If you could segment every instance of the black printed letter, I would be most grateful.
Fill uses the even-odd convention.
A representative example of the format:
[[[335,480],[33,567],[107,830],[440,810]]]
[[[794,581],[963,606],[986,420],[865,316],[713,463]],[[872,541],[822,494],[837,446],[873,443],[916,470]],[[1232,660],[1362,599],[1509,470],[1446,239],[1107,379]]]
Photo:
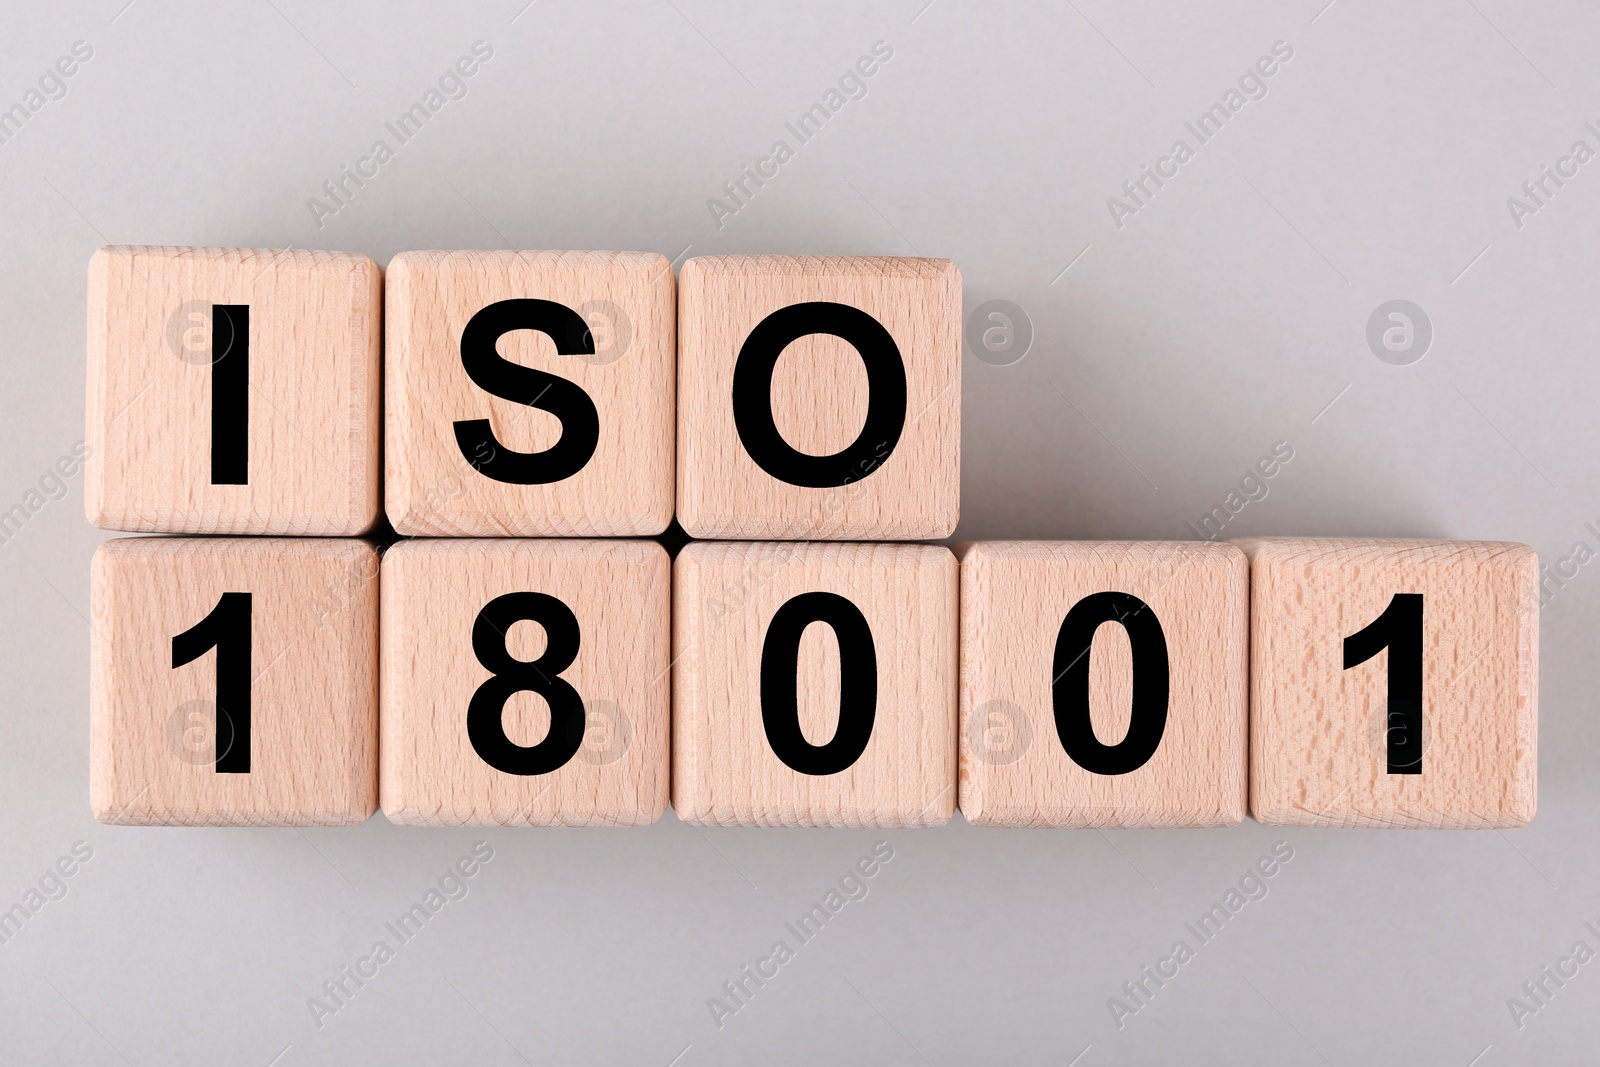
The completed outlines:
[[[453,426],[460,450],[476,470],[497,481],[523,485],[552,483],[575,475],[590,460],[598,444],[598,413],[591,398],[581,387],[566,379],[508,361],[496,353],[496,342],[504,333],[527,328],[547,334],[554,342],[559,355],[593,355],[595,350],[588,325],[576,311],[553,301],[534,299],[509,299],[490,304],[476,313],[463,330],[460,346],[463,365],[474,383],[497,397],[549,412],[562,421],[562,434],[554,446],[538,454],[509,451],[495,439],[489,419],[457,420]]]
[[[738,436],[754,463],[777,479],[800,487],[829,488],[846,485],[881,466],[895,446],[904,427],[908,397],[904,361],[891,335],[875,318],[857,308],[833,302],[808,302],[787,306],[767,316],[749,334],[736,361],[732,383],[733,415]],[[856,348],[866,369],[869,385],[868,411],[861,431],[856,440],[838,453],[821,457],[801,453],[786,442],[776,428],[771,405],[772,378],[780,353],[792,342],[811,333],[838,336]]]

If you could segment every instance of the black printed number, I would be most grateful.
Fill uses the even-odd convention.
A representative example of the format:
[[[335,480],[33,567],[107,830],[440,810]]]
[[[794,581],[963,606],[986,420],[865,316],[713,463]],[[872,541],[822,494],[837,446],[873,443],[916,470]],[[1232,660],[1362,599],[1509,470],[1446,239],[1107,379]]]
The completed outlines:
[[[554,341],[558,355],[595,355],[594,340],[587,323],[576,311],[559,303],[538,299],[509,299],[490,304],[475,313],[462,332],[460,347],[463,366],[473,382],[494,396],[548,412],[561,420],[562,434],[552,447],[536,454],[510,451],[495,438],[489,419],[457,420],[453,425],[459,448],[474,468],[493,480],[522,485],[551,483],[571,477],[587,464],[598,446],[599,425],[597,410],[588,393],[572,381],[506,360],[496,352],[496,341],[507,332],[526,329],[544,333]]]
[[[1358,632],[1343,639],[1344,669],[1348,670],[1365,662],[1386,648],[1389,652],[1387,667],[1386,749],[1388,774],[1422,774],[1423,594],[1397,592],[1379,617]]]
[[[216,773],[249,773],[251,768],[251,694],[252,594],[248,592],[224,592],[208,615],[189,629],[172,638],[172,669],[185,666],[214,648],[217,654],[214,661],[215,681],[214,769]]]
[[[1071,608],[1058,632],[1052,667],[1054,714],[1058,736],[1068,756],[1083,769],[1095,774],[1118,775],[1138,770],[1153,756],[1161,741],[1167,721],[1170,685],[1168,651],[1163,630],[1154,612],[1139,598],[1123,592],[1105,591],[1086,596]],[[1117,745],[1106,746],[1094,734],[1090,708],[1090,652],[1097,627],[1110,621],[1123,625],[1130,641],[1133,673],[1131,718],[1127,733]]]
[[[732,403],[736,432],[752,460],[770,475],[793,486],[833,489],[850,483],[883,464],[901,436],[906,415],[907,385],[904,361],[891,335],[874,317],[857,308],[833,302],[807,302],[787,306],[767,316],[750,333],[737,356],[732,383]],[[868,413],[858,437],[842,451],[824,457],[801,453],[786,442],[776,428],[771,405],[771,386],[775,368],[782,351],[795,340],[815,333],[839,337],[855,347],[866,369],[869,385]]]
[[[215,485],[248,485],[249,361],[249,305],[212,305],[211,372],[211,483]]]
[[[584,738],[585,708],[577,690],[558,675],[575,661],[580,645],[580,627],[574,614],[561,600],[541,592],[514,592],[493,599],[477,614],[472,633],[473,650],[480,664],[493,673],[473,694],[467,711],[467,733],[474,750],[490,766],[505,773],[526,776],[550,773],[565,765],[578,751]],[[506,735],[503,723],[504,704],[514,693],[527,691],[538,694],[549,704],[550,726],[545,739],[530,747],[518,745]],[[505,648],[509,628],[518,621],[536,621],[544,630],[548,641],[543,655],[531,661],[515,660]]]
[[[821,776],[839,773],[850,767],[864,752],[874,727],[877,695],[877,663],[871,629],[859,609],[846,598],[829,592],[806,592],[787,601],[774,615],[764,640],[760,668],[760,691],[763,725],[769,745],[783,763],[799,773]],[[840,669],[840,702],[838,722],[833,739],[817,747],[806,740],[800,728],[797,699],[798,648],[804,630],[815,621],[831,626],[838,644]]]

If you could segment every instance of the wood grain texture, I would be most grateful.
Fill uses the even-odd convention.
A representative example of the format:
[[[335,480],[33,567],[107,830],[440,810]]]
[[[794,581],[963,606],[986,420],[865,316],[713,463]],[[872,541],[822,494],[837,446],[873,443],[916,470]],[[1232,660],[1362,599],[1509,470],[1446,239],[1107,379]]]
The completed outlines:
[[[1234,546],[1191,542],[981,542],[957,546],[961,564],[961,812],[973,824],[1016,827],[1212,827],[1238,824],[1245,814],[1246,784],[1249,590],[1246,557]],[[1065,753],[1055,722],[1052,689],[1056,639],[1068,612],[1083,598],[1106,590],[1131,594],[1147,604],[1165,635],[1170,680],[1166,722],[1159,746],[1147,762],[1127,774],[1091,774]],[[1089,656],[1090,718],[1099,742],[1116,746],[1127,734],[1131,716],[1134,674],[1130,640],[1124,627],[1110,621],[1097,628]]]
[[[391,549],[382,563],[381,786],[382,809],[391,821],[411,825],[644,825],[660,817],[669,795],[670,647],[670,562],[664,549],[652,541],[508,540],[408,540]],[[498,771],[476,753],[466,732],[467,705],[491,673],[476,656],[471,636],[479,611],[495,597],[521,591],[541,592],[560,599],[576,616],[581,634],[577,659],[558,674],[580,694],[587,712],[584,742],[573,758],[552,773],[525,776]],[[524,748],[539,743],[550,732],[550,704],[533,692],[519,692],[508,698],[500,719],[509,739]],[[506,631],[506,646],[516,660],[531,661],[543,653],[547,638],[539,623],[523,620]]]
[[[370,529],[379,513],[379,404],[382,272],[370,258],[352,253],[257,249],[107,246],[92,256],[89,269],[86,514],[97,527],[150,533],[353,535]],[[248,485],[211,485],[212,370],[210,347],[211,304],[249,304]]]
[[[691,543],[680,552],[674,568],[674,625],[673,804],[679,817],[690,824],[758,826],[934,826],[950,820],[956,796],[957,565],[949,550],[939,546],[794,543]],[[855,763],[837,774],[811,775],[795,771],[775,756],[766,738],[760,696],[760,665],[767,630],[775,612],[791,598],[814,590],[845,596],[862,612],[872,632],[877,672],[877,703],[871,739]],[[796,680],[801,731],[811,745],[826,744],[838,728],[840,697],[839,643],[829,625],[812,624],[800,641]]]
[[[386,510],[397,531],[409,535],[549,536],[636,536],[661,534],[672,518],[674,498],[675,287],[671,266],[660,254],[617,252],[425,251],[401,253],[390,262],[387,276],[386,429]],[[595,355],[558,355],[552,337],[522,329],[502,336],[496,350],[508,360],[571,380],[595,403],[600,431],[595,453],[578,473],[554,483],[525,485],[496,481],[472,467],[452,429],[457,420],[488,419],[499,442],[508,450],[533,453],[550,449],[562,435],[562,423],[551,413],[497,397],[476,385],[464,370],[460,345],[463,328],[476,313],[494,302],[515,298],[551,300],[575,310],[590,323]]]
[[[1538,562],[1533,549],[1514,543],[1300,538],[1263,538],[1237,541],[1252,559],[1251,812],[1261,822],[1283,825],[1496,828],[1524,825],[1535,815],[1538,654]],[[1379,617],[1397,592],[1423,595],[1423,748],[1421,774],[1387,773],[1387,651],[1345,671],[1343,641]]]
[[[96,818],[107,823],[150,825],[344,825],[362,822],[374,811],[377,793],[377,554],[362,541],[276,538],[125,538],[104,542],[92,564],[91,711],[91,805]],[[172,638],[203,620],[227,592],[251,592],[251,741],[249,773],[217,773],[215,744],[216,650],[173,669]]]
[[[721,256],[688,259],[679,278],[678,519],[690,536],[711,538],[938,539],[953,533],[959,513],[961,279],[956,267],[946,260],[883,257]],[[758,466],[744,449],[735,426],[731,397],[734,362],[752,329],[775,310],[810,300],[842,303],[868,312],[889,331],[905,363],[907,394],[904,428],[898,442],[878,466],[844,488],[809,488],[784,483]],[[790,344],[779,359],[771,390],[774,423],[788,445],[808,455],[831,455],[847,447],[863,429],[868,403],[867,373],[859,354],[841,338],[812,334]]]

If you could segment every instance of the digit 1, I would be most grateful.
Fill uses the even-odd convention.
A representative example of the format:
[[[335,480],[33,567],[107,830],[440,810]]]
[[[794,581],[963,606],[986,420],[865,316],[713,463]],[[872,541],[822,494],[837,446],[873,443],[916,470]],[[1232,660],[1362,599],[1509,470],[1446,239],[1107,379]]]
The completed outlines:
[[[582,635],[575,615],[562,601],[545,593],[515,592],[494,598],[480,611],[473,626],[472,645],[479,663],[493,673],[473,694],[467,710],[467,733],[473,748],[486,763],[504,773],[527,776],[549,773],[567,764],[581,747],[587,718],[582,700],[574,686],[558,676],[576,660]],[[512,694],[529,690],[544,698],[550,709],[550,725],[546,738],[531,747],[518,745],[504,733],[503,706]],[[532,661],[517,660],[506,650],[506,635],[512,623],[531,620],[543,626],[548,641],[543,655]]]
[[[1094,774],[1121,775],[1139,769],[1152,757],[1161,742],[1168,715],[1170,681],[1168,651],[1163,630],[1154,612],[1139,598],[1123,592],[1107,591],[1086,596],[1071,608],[1058,631],[1052,666],[1052,698],[1057,734],[1068,756],[1082,768]],[[1095,736],[1090,710],[1090,652],[1097,627],[1110,621],[1123,625],[1130,642],[1133,665],[1130,725],[1124,738],[1114,746],[1106,746]]]
[[[215,707],[214,743],[216,754],[214,766],[215,773],[249,773],[251,768],[251,696],[252,594],[248,592],[224,592],[208,615],[192,627],[172,638],[172,669],[182,667],[215,648]]]
[[[897,443],[904,428],[907,404],[907,384],[904,360],[892,336],[878,320],[858,308],[834,302],[805,302],[784,307],[767,316],[753,328],[739,351],[732,378],[732,406],[736,431],[750,458],[771,476],[792,485],[815,488],[837,488],[858,480],[882,465]],[[869,384],[868,411],[858,438],[839,452],[825,457],[802,453],[790,446],[777,430],[771,406],[771,389],[774,371],[780,354],[791,342],[814,333],[839,337],[856,349],[866,369]]]
[[[1367,661],[1384,649],[1388,648],[1386,736],[1387,774],[1422,774],[1423,615],[1423,595],[1418,593],[1396,593],[1382,614],[1360,631],[1345,638],[1343,646],[1344,669],[1348,670]]]
[[[854,603],[839,595],[826,592],[808,592],[789,599],[774,615],[764,640],[760,668],[760,696],[764,732],[773,751],[785,765],[800,773],[818,776],[840,773],[853,765],[865,750],[874,727],[877,693],[877,669],[875,648],[869,624]],[[833,739],[820,746],[810,745],[801,731],[798,718],[797,677],[799,644],[804,631],[813,622],[827,623],[833,630],[838,644],[840,667],[840,702],[838,722]]]
[[[211,483],[215,485],[248,485],[249,363],[249,305],[212,305],[211,369],[212,373],[211,435]]]

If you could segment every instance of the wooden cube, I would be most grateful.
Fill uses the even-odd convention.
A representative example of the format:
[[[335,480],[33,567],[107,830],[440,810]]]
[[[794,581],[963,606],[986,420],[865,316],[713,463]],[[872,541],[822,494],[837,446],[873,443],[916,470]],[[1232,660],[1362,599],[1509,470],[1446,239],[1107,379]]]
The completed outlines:
[[[377,554],[362,541],[325,539],[127,538],[104,542],[92,560],[91,721],[91,804],[96,818],[107,823],[154,825],[342,825],[362,822],[374,811],[377,792]]]
[[[1251,810],[1256,820],[1279,825],[1498,828],[1523,825],[1535,815],[1538,622],[1538,562],[1533,549],[1513,543],[1302,538],[1265,538],[1238,541],[1252,559]]]
[[[1245,813],[1249,597],[1247,558],[1236,547],[1202,542],[986,542],[961,545],[961,811],[973,824],[1018,827],[1211,827],[1238,824]]]
[[[959,517],[961,275],[948,260],[855,257],[725,256],[689,259],[680,272],[678,455],[678,519],[690,536],[711,538],[936,539],[951,535]]]
[[[924,545],[784,543],[691,543],[679,553],[674,572],[673,804],[680,818],[690,824],[762,826],[940,826],[952,816],[956,794],[957,566],[948,549]]]
[[[670,564],[665,550],[653,541],[493,540],[408,540],[391,549],[383,561],[381,804],[390,821],[413,825],[643,825],[658,819],[669,794],[670,646]]]
[[[392,260],[387,273],[386,426],[386,512],[402,534],[463,536],[637,536],[663,533],[673,515],[675,316],[674,282],[669,262],[659,254],[595,252],[423,251],[402,253]]]
[[[378,515],[381,271],[371,259],[358,254],[291,250],[109,246],[92,256],[89,271],[86,512],[96,526],[143,533],[350,535],[367,531]]]

